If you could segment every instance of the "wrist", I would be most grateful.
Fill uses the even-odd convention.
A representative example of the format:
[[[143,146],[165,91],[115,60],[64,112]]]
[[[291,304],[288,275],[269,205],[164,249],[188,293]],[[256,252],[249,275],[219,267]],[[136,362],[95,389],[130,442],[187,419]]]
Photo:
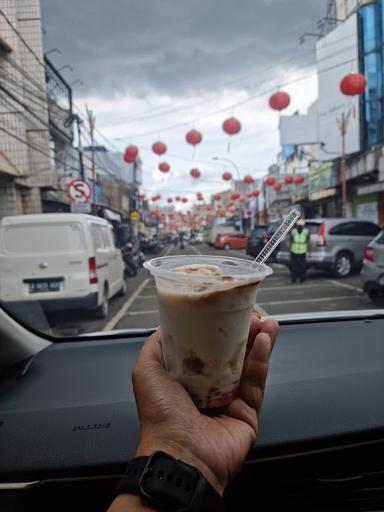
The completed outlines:
[[[222,498],[227,483],[220,482],[214,473],[205,462],[196,456],[189,450],[185,447],[181,446],[177,443],[170,441],[156,443],[152,442],[148,442],[141,440],[136,452],[136,456],[150,456],[156,451],[162,451],[179,460],[196,468],[206,479]]]
[[[142,498],[136,495],[132,494],[125,493],[116,497],[110,506],[107,512],[155,512],[160,509],[155,508]]]

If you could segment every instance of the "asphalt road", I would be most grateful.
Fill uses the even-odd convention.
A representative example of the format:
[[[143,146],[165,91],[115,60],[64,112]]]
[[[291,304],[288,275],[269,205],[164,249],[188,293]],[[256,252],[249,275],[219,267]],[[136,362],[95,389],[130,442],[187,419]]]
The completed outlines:
[[[273,316],[286,314],[371,309],[384,309],[384,302],[377,304],[371,302],[361,288],[360,275],[356,273],[345,279],[334,279],[326,274],[318,271],[309,270],[307,279],[305,283],[292,286],[288,269],[284,266],[272,263],[274,273],[263,282],[259,290],[255,310],[259,312],[264,316]],[[154,281],[145,269],[140,269],[137,276],[129,280],[127,293],[125,297],[113,298],[110,303],[110,312],[107,320],[96,320],[91,312],[80,311],[59,313],[48,318],[49,328],[53,334],[60,336],[71,336],[86,333],[119,329],[132,329],[151,328],[159,325],[159,317],[156,298],[156,291]],[[187,254],[220,254],[224,253],[204,244],[194,246],[186,245],[184,250],[170,246],[166,247],[162,254],[168,255]],[[244,251],[232,250],[227,254],[233,256],[247,258]]]

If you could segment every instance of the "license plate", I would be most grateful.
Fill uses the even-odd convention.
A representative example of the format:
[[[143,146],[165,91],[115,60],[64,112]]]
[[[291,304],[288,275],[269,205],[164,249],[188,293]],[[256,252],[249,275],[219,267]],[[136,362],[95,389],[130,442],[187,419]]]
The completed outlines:
[[[56,281],[43,281],[29,282],[29,293],[37,293],[52,292],[56,292],[60,290],[60,281],[58,280]]]

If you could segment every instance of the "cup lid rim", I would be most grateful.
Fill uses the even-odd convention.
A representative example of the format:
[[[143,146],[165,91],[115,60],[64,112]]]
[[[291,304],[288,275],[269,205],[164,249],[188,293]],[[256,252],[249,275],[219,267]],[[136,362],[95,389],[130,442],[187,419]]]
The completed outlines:
[[[245,281],[255,279],[256,275],[261,280],[273,273],[273,269],[267,265],[251,260],[246,260],[241,258],[221,256],[211,255],[197,255],[192,257],[197,260],[206,258],[209,259],[213,259],[212,264],[214,264],[214,260],[232,261],[248,263],[250,267],[254,264],[260,270],[251,271],[251,267],[249,273],[239,274],[235,274],[234,277]],[[159,268],[154,266],[155,262],[165,259],[169,260],[176,259],[188,261],[191,263],[191,256],[187,255],[178,255],[174,256],[162,256],[150,259],[144,262],[143,266],[155,276],[172,277],[176,278],[176,274],[169,269]],[[188,274],[183,274],[177,273],[177,280],[186,280],[196,279],[196,274],[192,276]],[[202,278],[206,281],[217,281],[214,277],[204,275]],[[181,264],[177,266],[182,266],[182,262]]]

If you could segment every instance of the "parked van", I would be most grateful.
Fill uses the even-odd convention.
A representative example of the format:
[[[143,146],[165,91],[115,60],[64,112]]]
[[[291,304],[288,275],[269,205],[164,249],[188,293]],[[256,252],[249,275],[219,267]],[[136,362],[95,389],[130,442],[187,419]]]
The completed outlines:
[[[99,318],[107,318],[109,307],[109,299],[118,293],[125,294],[126,286],[124,275],[124,264],[121,252],[115,245],[112,227],[107,220],[91,215],[64,213],[55,213],[4,217],[0,226],[0,302],[9,303],[32,301],[39,301],[43,308],[47,310],[76,309],[93,309]]]

